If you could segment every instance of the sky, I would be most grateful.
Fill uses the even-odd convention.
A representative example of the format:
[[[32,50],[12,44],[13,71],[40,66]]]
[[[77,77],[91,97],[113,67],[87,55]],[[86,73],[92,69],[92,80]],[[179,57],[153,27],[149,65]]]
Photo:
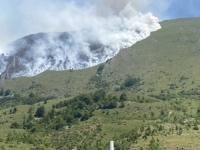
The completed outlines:
[[[3,47],[15,40],[19,38],[27,35],[36,33],[41,32],[57,32],[80,29],[89,26],[90,22],[90,17],[94,17],[93,12],[97,16],[109,17],[111,15],[116,15],[125,7],[127,3],[133,3],[135,10],[143,13],[152,12],[154,16],[158,17],[160,21],[171,19],[181,18],[196,17],[200,17],[200,0],[116,0],[62,0],[0,0],[0,52],[2,52]]]
[[[151,11],[157,16],[158,16],[160,20],[171,19],[182,18],[199,17],[200,17],[200,1],[198,0],[153,0],[155,1],[151,3],[149,8],[152,9],[149,11]],[[165,2],[160,2],[163,1]]]

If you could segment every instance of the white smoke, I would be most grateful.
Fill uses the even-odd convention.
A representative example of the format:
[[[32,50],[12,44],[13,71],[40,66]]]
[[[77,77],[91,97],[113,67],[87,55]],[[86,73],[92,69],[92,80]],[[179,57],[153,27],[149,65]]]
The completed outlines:
[[[35,39],[35,44],[31,46],[29,50],[25,52],[24,56],[20,58],[26,69],[20,72],[16,72],[13,76],[34,76],[46,70],[66,70],[71,68],[76,69],[81,69],[93,66],[106,61],[106,60],[115,56],[120,50],[131,46],[137,42],[149,36],[152,31],[155,31],[161,28],[156,17],[154,17],[151,13],[143,14],[137,11],[133,6],[142,7],[133,3],[124,3],[128,1],[120,1],[122,5],[117,5],[109,6],[115,1],[109,0],[111,1],[100,1],[100,7],[96,5],[87,4],[80,6],[73,2],[67,3],[67,5],[55,8],[51,5],[46,7],[51,7],[52,12],[44,14],[43,10],[35,13],[37,18],[33,18],[33,23],[35,19],[35,27],[33,31],[51,32],[54,31],[59,32],[68,31],[69,37],[64,42],[58,40],[62,33],[52,34],[47,34],[44,41]],[[37,20],[40,20],[40,28],[43,17],[46,22],[42,22],[47,29],[37,28]],[[16,49],[16,47],[12,47],[15,48],[8,54],[12,56],[19,53]],[[18,40],[19,45],[28,44],[22,40]],[[91,44],[96,45],[100,45],[95,49],[91,49]],[[60,13],[57,9],[61,9]],[[1,68],[0,73],[3,72]]]

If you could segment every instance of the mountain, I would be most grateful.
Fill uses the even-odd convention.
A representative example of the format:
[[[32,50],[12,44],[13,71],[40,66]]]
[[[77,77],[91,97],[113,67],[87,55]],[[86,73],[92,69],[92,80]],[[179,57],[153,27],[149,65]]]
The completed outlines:
[[[114,90],[120,87],[128,76],[136,78],[140,77],[144,84],[142,84],[134,90],[137,92],[148,95],[160,93],[161,89],[174,93],[184,90],[189,90],[198,88],[200,80],[198,74],[200,73],[198,64],[200,63],[199,55],[200,53],[199,44],[200,38],[200,30],[199,28],[200,18],[193,18],[191,19],[180,19],[160,22],[162,29],[152,33],[151,36],[133,45],[132,47],[122,50],[113,58],[104,63],[104,67],[98,82],[105,83],[110,90]],[[96,86],[97,82],[92,82],[91,79],[97,72],[99,65],[87,69],[79,70],[57,71],[59,72],[47,71],[38,75],[38,76],[30,78],[20,78],[5,80],[2,84],[5,88],[17,91],[28,91],[32,90],[41,93],[43,92],[48,93],[56,93],[56,91],[63,93],[67,92],[72,94],[84,92],[95,89],[101,86]],[[41,87],[34,87],[36,83],[41,85]]]
[[[198,149],[199,136],[198,138],[200,123],[199,119],[200,115],[199,97],[200,93],[200,71],[199,67],[200,59],[200,31],[199,26],[200,22],[200,18],[184,19],[170,20],[161,22],[162,29],[151,34],[151,36],[133,45],[132,47],[121,50],[116,56],[99,65],[84,69],[78,70],[57,71],[49,70],[33,77],[27,77],[11,78],[1,81],[0,88],[1,97],[0,106],[0,116],[1,122],[0,127],[5,130],[0,130],[0,141],[2,141],[0,148],[5,149],[77,149],[83,150],[88,149],[106,149],[108,140],[114,140],[115,145],[115,149]],[[1,61],[12,61],[11,57],[1,55]],[[38,114],[42,114],[43,118]]]
[[[52,70],[56,71],[65,70],[71,70],[69,69],[78,70],[88,68],[102,63],[118,54],[120,50],[130,47],[137,42],[149,37],[151,32],[156,31],[161,28],[157,18],[150,13],[145,15],[137,14],[141,17],[112,17],[109,24],[101,24],[85,29],[73,31],[56,33],[40,33],[27,36],[17,40],[10,44],[5,51],[8,52],[8,56],[0,55],[0,70],[1,78],[21,77],[22,76],[28,77],[37,75],[47,70]]]
[[[17,40],[9,45],[9,49],[13,52],[11,56],[6,56],[2,55],[0,58],[1,64],[5,64],[7,65],[6,69],[0,66],[1,70],[5,70],[0,78],[7,78],[25,76],[33,76],[38,74],[46,70],[63,70],[76,69],[80,69],[88,67],[93,64],[93,65],[104,60],[106,56],[104,55],[105,51],[105,46],[98,43],[89,42],[89,49],[93,57],[89,57],[86,50],[85,54],[82,50],[72,51],[79,48],[84,50],[84,46],[81,45],[85,43],[79,43],[71,36],[77,33],[62,32],[64,33],[40,33],[27,36]]]

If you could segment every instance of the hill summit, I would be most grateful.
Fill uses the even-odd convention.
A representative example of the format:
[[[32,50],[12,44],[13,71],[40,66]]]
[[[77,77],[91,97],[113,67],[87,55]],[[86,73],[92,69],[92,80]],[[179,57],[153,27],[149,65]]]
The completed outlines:
[[[125,48],[130,47],[138,41],[142,40],[148,37],[152,31],[155,31],[161,28],[157,18],[150,13],[143,15],[138,13],[130,17],[125,12],[120,14],[120,16],[114,16],[109,18],[107,24],[97,25],[87,29],[68,32],[54,33],[40,33],[26,36],[11,43],[8,47],[9,52],[8,56],[4,55],[0,55],[0,74],[2,79],[7,78],[13,77],[28,76],[34,76],[47,70],[67,70],[71,69],[76,70],[82,69],[94,66],[103,62],[115,56],[120,50]]]

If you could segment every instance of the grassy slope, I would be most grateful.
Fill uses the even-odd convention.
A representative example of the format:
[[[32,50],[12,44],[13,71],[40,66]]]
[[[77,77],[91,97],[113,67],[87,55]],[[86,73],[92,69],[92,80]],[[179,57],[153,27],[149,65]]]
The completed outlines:
[[[80,123],[76,125],[72,128],[68,130],[64,130],[59,132],[55,136],[51,136],[51,132],[45,136],[35,135],[40,139],[44,141],[49,142],[53,139],[61,138],[65,136],[75,138],[72,136],[78,132],[76,131],[89,131],[89,134],[93,134],[93,132],[97,127],[98,123],[102,125],[102,131],[100,132],[101,138],[102,143],[106,143],[110,140],[112,140],[114,136],[118,136],[124,133],[126,133],[133,129],[138,129],[142,126],[146,127],[151,125],[151,128],[154,128],[154,124],[161,124],[165,126],[165,130],[162,131],[153,136],[154,138],[160,140],[160,144],[162,148],[166,147],[168,149],[176,149],[177,146],[182,147],[189,149],[198,148],[199,134],[200,132],[192,130],[191,128],[187,129],[187,124],[183,125],[180,125],[178,119],[187,120],[196,116],[196,110],[198,106],[199,102],[194,100],[183,99],[179,105],[186,107],[186,111],[185,115],[182,111],[177,111],[175,105],[175,100],[167,101],[161,101],[150,103],[138,103],[130,101],[125,102],[125,108],[117,108],[110,110],[96,110],[93,117],[86,121]],[[5,149],[28,149],[34,145],[24,143],[12,142],[5,143],[7,134],[16,132],[17,133],[26,133],[26,131],[22,129],[10,129],[10,124],[16,121],[21,124],[23,121],[23,116],[28,116],[28,110],[30,107],[34,107],[34,112],[40,106],[44,105],[47,112],[49,111],[52,105],[64,100],[63,99],[55,100],[50,100],[45,104],[41,102],[33,105],[33,106],[28,105],[24,105],[16,106],[18,111],[14,114],[9,114],[9,110],[14,108],[11,108],[0,110],[0,118],[1,122],[0,127],[0,139],[4,142],[0,142],[0,149],[3,145]],[[133,149],[138,149],[141,147],[146,147],[151,139],[151,136],[145,140],[140,137],[137,143],[132,145]],[[177,131],[175,129],[175,125],[181,126],[183,129],[182,135],[177,135]],[[163,109],[166,114],[163,118],[162,116],[163,122],[160,118],[160,110]],[[168,134],[170,128],[174,128],[174,133]],[[174,116],[177,116],[177,120],[174,124]],[[151,112],[155,113],[154,117],[150,116]],[[45,148],[47,149],[51,149],[51,146]],[[130,95],[128,99],[133,99]],[[146,118],[143,117],[146,113]],[[143,136],[144,132],[141,133]],[[6,115],[3,113],[6,112]]]
[[[157,92],[161,89],[169,89],[169,83],[176,83],[180,87],[176,90],[190,89],[192,87],[197,87],[200,83],[200,79],[198,75],[200,73],[198,65],[200,61],[199,57],[200,51],[200,29],[199,27],[200,19],[178,19],[180,20],[165,21],[161,23],[162,29],[158,31],[153,33],[150,37],[134,45],[130,48],[120,52],[113,60],[111,64],[107,69],[107,73],[110,69],[111,70],[115,71],[114,78],[112,75],[112,78],[118,79],[122,78],[126,75],[133,75],[141,77],[145,81],[145,85],[142,88],[142,92],[146,94],[148,88],[152,88]],[[184,86],[179,80],[182,75],[190,79],[186,80]],[[191,85],[192,81],[194,81],[195,85]]]
[[[169,89],[169,84],[176,84],[178,87],[176,91],[186,90],[200,86],[200,78],[198,75],[200,72],[198,64],[200,63],[199,55],[200,53],[200,29],[199,27],[200,21],[199,17],[194,19],[180,19],[161,22],[162,29],[156,32],[152,33],[152,35],[143,41],[137,43],[130,48],[123,50],[110,61],[110,63],[105,63],[105,67],[103,73],[103,79],[110,83],[112,89],[119,86],[116,82],[122,83],[127,75],[139,77],[146,83],[138,89],[139,93],[149,95],[149,89],[155,93],[159,93],[161,89]],[[40,93],[44,92],[51,94],[62,94],[66,92],[68,93],[75,94],[88,91],[95,88],[86,88],[89,79],[95,75],[98,66],[90,68],[76,71],[58,71],[60,72],[47,71],[35,77],[29,78],[20,78],[7,80],[2,83],[3,87],[8,88],[14,91],[25,93],[30,90]],[[180,77],[183,76],[189,78],[180,83]],[[193,80],[195,82],[191,84]]]
[[[139,94],[149,95],[153,93],[158,94],[161,89],[167,89],[168,91],[176,93],[183,90],[188,90],[194,88],[198,88],[200,84],[200,79],[199,75],[200,71],[198,65],[200,62],[199,56],[200,52],[200,19],[181,19],[161,22],[162,29],[154,33],[148,38],[134,45],[130,48],[123,50],[115,57],[109,63],[105,63],[105,67],[102,75],[103,79],[110,83],[111,87],[110,92],[113,92],[114,88],[119,86],[126,79],[128,75],[141,78],[144,82],[144,85],[142,85],[133,91]],[[102,129],[103,137],[103,141],[105,143],[116,135],[119,135],[125,131],[128,131],[142,125],[152,124],[154,122],[159,122],[159,119],[150,119],[150,113],[149,106],[155,112],[155,116],[158,116],[160,111],[160,107],[166,109],[167,114],[172,111],[171,119],[169,116],[169,123],[176,114],[180,118],[186,116],[181,112],[177,111],[170,102],[161,102],[142,104],[140,103],[126,102],[126,107],[109,110],[109,114],[107,115],[100,110],[95,111],[95,115],[87,121],[76,126],[73,128],[91,128],[96,123],[103,123]],[[63,95],[65,92],[74,95],[84,92],[88,92],[94,90],[94,85],[90,84],[88,87],[88,80],[95,75],[98,66],[86,69],[75,71],[63,71],[59,72],[49,71],[43,73],[35,77],[29,78],[20,78],[7,80],[3,82],[2,86],[6,89],[10,89],[13,91],[19,92],[25,95],[31,91],[39,93]],[[184,136],[173,134],[165,136],[161,134],[156,135],[161,141],[162,147],[166,147],[169,149],[175,149],[178,145],[192,149],[197,147],[198,137],[195,135],[199,132],[197,131],[183,129]],[[23,117],[28,115],[27,111],[30,106],[26,105],[17,106],[18,110],[12,119],[9,114],[10,108],[2,110],[0,110],[1,122],[8,122],[0,125],[0,138],[5,139],[7,134],[12,131],[9,127],[10,123],[15,121],[19,122],[23,122]],[[182,105],[186,108],[188,116],[194,117],[199,103],[194,100],[184,99]],[[137,145],[133,145],[136,149],[149,143],[150,137],[147,141],[139,140]],[[28,149],[31,145],[13,143],[17,146],[13,149]],[[50,101],[44,106],[48,109],[53,104],[63,100],[59,98],[56,100]],[[0,143],[0,147],[2,144],[7,149],[12,149],[12,144]],[[173,90],[168,87],[171,83],[175,84],[179,87]],[[132,94],[133,89],[130,89],[129,94],[131,100],[137,96]],[[150,120],[143,122],[144,114],[147,114],[147,116]],[[188,79],[180,81],[181,76],[187,77]],[[39,104],[34,104],[35,111]],[[14,130],[17,132],[25,132],[22,130]],[[178,144],[172,144],[175,139]],[[7,115],[2,114],[6,111]],[[119,115],[115,115],[117,111]]]

